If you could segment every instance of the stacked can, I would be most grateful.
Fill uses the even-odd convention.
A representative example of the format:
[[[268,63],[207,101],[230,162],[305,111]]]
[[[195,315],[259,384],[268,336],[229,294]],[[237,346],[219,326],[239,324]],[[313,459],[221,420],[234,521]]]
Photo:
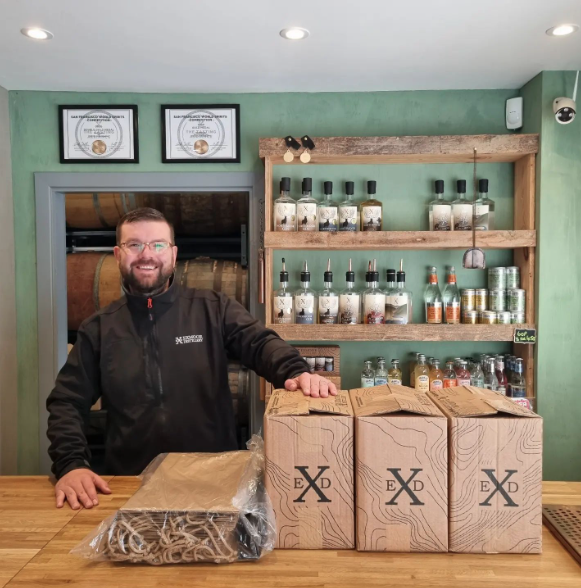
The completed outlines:
[[[309,366],[309,373],[322,372],[324,371],[329,372],[334,372],[334,357],[308,357],[303,357]]]

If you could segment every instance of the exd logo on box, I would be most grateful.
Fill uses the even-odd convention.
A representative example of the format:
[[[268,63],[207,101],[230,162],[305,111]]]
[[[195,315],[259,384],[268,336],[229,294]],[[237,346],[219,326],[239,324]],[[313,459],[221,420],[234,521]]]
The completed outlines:
[[[331,486],[331,479],[324,475],[331,466],[318,466],[318,472],[311,474],[308,466],[296,466],[294,467],[302,475],[294,478],[294,489],[299,490],[300,494],[293,502],[298,503],[305,503],[305,497],[311,492],[317,497],[317,502],[322,503],[330,503],[332,502],[325,493],[324,490],[328,490]]]
[[[513,475],[518,473],[518,470],[504,470],[505,477],[500,481],[496,474],[494,469],[481,469],[487,479],[480,479],[480,492],[486,496],[485,500],[478,505],[483,506],[491,506],[491,499],[498,493],[504,500],[503,506],[510,507],[519,507],[510,495],[516,493],[519,488],[518,483],[510,479]]]
[[[401,494],[405,492],[411,506],[423,506],[424,504],[418,494],[424,490],[424,484],[417,476],[424,470],[420,468],[410,468],[408,476],[406,480],[400,473],[402,468],[386,468],[394,477],[386,480],[386,488],[387,492],[396,492],[385,505],[391,506],[398,505],[398,500],[404,500],[406,497]]]

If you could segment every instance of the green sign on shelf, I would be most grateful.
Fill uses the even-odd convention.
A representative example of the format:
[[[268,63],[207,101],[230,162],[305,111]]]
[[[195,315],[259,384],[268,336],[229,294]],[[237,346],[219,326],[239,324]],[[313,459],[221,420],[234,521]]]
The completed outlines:
[[[520,329],[516,328],[514,334],[514,343],[529,344],[536,344],[536,329]]]

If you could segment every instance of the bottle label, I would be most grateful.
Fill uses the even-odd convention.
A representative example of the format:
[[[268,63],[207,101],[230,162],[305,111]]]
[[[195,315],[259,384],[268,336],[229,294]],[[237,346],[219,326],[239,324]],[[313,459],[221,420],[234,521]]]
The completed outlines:
[[[392,378],[388,377],[388,384],[398,385],[402,385],[402,383],[401,379],[396,378]]]
[[[427,303],[426,307],[427,313],[427,323],[432,324],[442,324],[442,302],[435,302],[433,303]]]
[[[469,386],[470,384],[470,378],[457,378],[457,385],[460,386]]]
[[[368,377],[362,376],[361,379],[361,387],[366,388],[375,386],[375,382],[373,377]]]
[[[360,296],[355,294],[352,295],[344,294],[339,296],[340,316],[340,324],[360,324]]]
[[[461,307],[459,301],[449,301],[446,305],[446,322],[449,324],[460,324],[461,312]]]
[[[451,231],[451,205],[432,205],[432,231]]]
[[[454,204],[453,207],[453,218],[454,230],[472,230],[473,212],[473,206],[470,204]]]
[[[298,210],[298,231],[317,231],[317,207],[316,203],[301,203],[299,202],[297,206]]]
[[[289,297],[274,297],[273,320],[274,324],[291,324],[293,321],[293,312],[292,297],[288,296]]]
[[[388,384],[387,383],[387,378],[383,377],[375,377],[375,386]]]
[[[365,324],[383,324],[385,317],[385,295],[381,294],[366,294],[364,298],[364,302]]]
[[[361,212],[361,224],[362,222],[361,231],[382,231],[382,207],[378,206],[363,206]]]
[[[443,381],[439,379],[435,379],[430,382],[430,391],[432,391],[439,390],[443,388]]]
[[[295,315],[297,324],[314,324],[315,322],[314,295],[295,295]]]
[[[328,207],[320,206],[318,209],[318,215],[319,231],[337,231],[338,219],[338,212],[336,207]]]
[[[424,392],[428,392],[429,390],[429,376],[427,375],[419,375],[415,377],[415,387],[416,391]]]
[[[443,387],[445,388],[456,387],[458,384],[456,379],[444,379],[443,383]]]
[[[407,296],[400,294],[386,295],[385,316],[385,324],[408,324],[408,311]]]
[[[336,324],[338,320],[339,297],[335,296],[319,296],[319,324]]]
[[[339,231],[357,231],[357,206],[339,206]]]
[[[474,209],[474,228],[477,230],[489,230],[489,205],[483,204],[475,204]]]
[[[292,203],[275,203],[274,209],[275,231],[296,231],[296,204]]]

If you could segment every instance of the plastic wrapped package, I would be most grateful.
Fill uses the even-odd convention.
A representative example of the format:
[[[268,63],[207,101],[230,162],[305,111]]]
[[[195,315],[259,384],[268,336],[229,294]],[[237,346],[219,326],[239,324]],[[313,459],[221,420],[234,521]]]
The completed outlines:
[[[259,559],[274,548],[275,536],[275,521],[271,504],[263,485],[264,463],[263,441],[255,435],[248,444],[249,451],[238,451],[215,454],[199,453],[174,453],[162,454],[152,461],[142,474],[142,484],[136,493],[112,516],[106,520],[70,552],[95,560],[146,563],[154,565],[202,562],[225,563]]]

